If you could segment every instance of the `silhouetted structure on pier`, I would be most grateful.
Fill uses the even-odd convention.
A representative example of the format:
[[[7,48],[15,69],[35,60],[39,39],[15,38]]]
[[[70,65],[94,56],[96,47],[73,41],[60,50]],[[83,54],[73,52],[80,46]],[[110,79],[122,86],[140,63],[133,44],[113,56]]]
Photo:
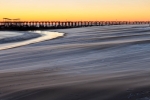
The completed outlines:
[[[144,24],[150,24],[150,21],[20,21],[20,19],[14,19],[4,18],[3,20],[5,21],[0,22],[0,30],[31,30],[46,29],[55,29],[70,28],[85,27],[94,26],[98,26],[113,25],[129,25]]]

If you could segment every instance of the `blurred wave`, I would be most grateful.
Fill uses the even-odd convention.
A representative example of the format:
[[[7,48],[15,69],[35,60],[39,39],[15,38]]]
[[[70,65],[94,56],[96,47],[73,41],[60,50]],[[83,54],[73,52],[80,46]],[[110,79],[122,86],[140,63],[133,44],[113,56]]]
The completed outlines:
[[[48,30],[54,32],[53,37],[59,36],[63,36],[63,38],[53,39],[55,40],[49,40],[50,37],[44,35],[42,39],[34,40],[34,44],[27,45],[22,47],[4,50],[0,51],[0,99],[9,100],[149,100],[150,98],[150,42],[150,27],[147,25],[123,25],[119,26],[112,26],[90,27],[78,28],[70,29]],[[37,31],[37,33],[42,34],[49,34],[46,32]],[[56,36],[56,31],[58,32]],[[47,40],[49,41],[42,41]]]
[[[35,31],[33,32],[38,34],[33,34],[32,32],[25,35],[24,35],[17,37],[14,36],[12,37],[7,38],[9,37],[0,40],[0,42],[1,42],[4,44],[0,44],[0,50],[10,49],[13,48],[22,46],[30,44],[44,41],[52,39],[63,36],[65,34],[63,33],[54,32],[42,31]]]
[[[5,38],[18,36],[23,35],[23,33],[16,32],[6,31],[0,31],[0,40]]]

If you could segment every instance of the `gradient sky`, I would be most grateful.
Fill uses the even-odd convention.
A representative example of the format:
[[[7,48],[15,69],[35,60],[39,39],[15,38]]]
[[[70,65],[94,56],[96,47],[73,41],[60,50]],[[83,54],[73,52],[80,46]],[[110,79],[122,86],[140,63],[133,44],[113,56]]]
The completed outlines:
[[[1,21],[3,17],[12,18],[21,18],[21,20],[33,20],[33,21],[37,20],[52,21],[57,21],[59,20],[63,21],[70,20],[76,21],[74,20],[88,20],[92,21],[93,19],[94,21],[101,20],[99,21],[107,20],[111,21],[120,20],[132,21],[133,20],[150,20],[150,0],[0,0],[0,19]]]

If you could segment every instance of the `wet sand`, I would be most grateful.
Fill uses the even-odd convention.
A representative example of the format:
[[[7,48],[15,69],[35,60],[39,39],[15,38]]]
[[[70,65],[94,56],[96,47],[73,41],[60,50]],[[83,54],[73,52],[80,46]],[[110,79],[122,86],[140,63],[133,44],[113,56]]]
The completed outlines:
[[[66,36],[60,38],[38,43],[25,46],[17,48],[5,50],[0,51],[0,100],[150,100],[150,61],[149,63],[150,57],[150,28],[146,26],[105,26],[103,27],[98,27],[78,28],[74,29],[54,30],[51,31],[55,31],[62,32],[66,33]]]

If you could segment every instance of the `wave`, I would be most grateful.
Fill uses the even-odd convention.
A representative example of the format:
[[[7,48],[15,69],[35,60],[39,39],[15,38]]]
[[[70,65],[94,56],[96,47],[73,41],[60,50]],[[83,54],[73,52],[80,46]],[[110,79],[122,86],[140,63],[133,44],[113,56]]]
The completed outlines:
[[[59,36],[63,36],[63,33],[66,33],[67,35],[59,39],[55,39],[51,41],[47,41],[36,43],[32,44],[28,46],[24,46],[20,48],[5,50],[0,51],[0,99],[9,100],[75,100],[150,100],[150,66],[150,27],[140,26],[128,26],[115,26],[93,27],[76,28],[72,29],[67,29],[53,30],[61,33],[56,34],[54,31],[53,37]],[[41,34],[43,38],[45,36],[46,39],[42,39],[42,41],[47,39],[47,35],[44,34],[50,34],[49,32],[44,33],[44,31],[38,31],[35,33]]]
[[[55,32],[43,31],[31,31],[31,34],[29,34],[25,37],[24,35],[17,37],[8,38],[0,40],[3,42],[10,42],[11,40],[11,43],[7,43],[1,44],[0,49],[0,50],[4,50],[13,48],[27,45],[40,42],[52,39],[59,37],[65,36],[64,35],[64,33]],[[34,37],[38,37],[39,38],[30,39]],[[37,35],[34,34],[33,36],[33,33],[36,33]],[[22,41],[25,40],[27,41]],[[40,34],[40,38],[39,36]],[[19,41],[21,42],[18,42]]]
[[[16,37],[17,36],[24,35],[24,33],[18,32],[5,31],[0,31],[0,40],[6,38]]]
[[[41,37],[41,35],[36,33],[32,33],[32,32],[20,32],[20,33],[17,33],[17,32],[14,33],[13,31],[12,33],[10,32],[12,34],[16,34],[11,36],[7,36],[7,37],[0,39],[0,44],[6,44],[7,43],[21,42],[26,40],[29,40],[35,38]],[[4,33],[4,34],[6,34]],[[16,33],[17,33],[17,34]],[[23,33],[23,34],[22,34]],[[19,35],[18,35],[19,34]]]

